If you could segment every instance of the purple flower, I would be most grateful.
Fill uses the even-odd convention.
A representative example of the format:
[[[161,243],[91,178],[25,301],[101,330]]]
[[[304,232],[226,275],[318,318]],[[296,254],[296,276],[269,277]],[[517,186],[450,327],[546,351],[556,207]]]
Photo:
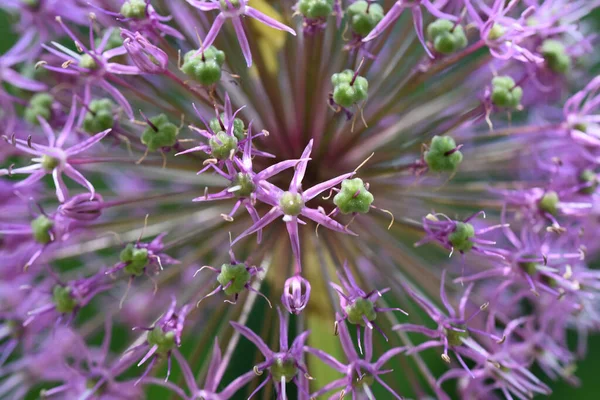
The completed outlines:
[[[16,174],[29,174],[28,178],[15,184],[14,188],[26,187],[39,181],[45,176],[51,173],[56,189],[56,196],[62,204],[68,199],[68,189],[62,178],[63,173],[76,182],[88,189],[90,193],[90,200],[95,199],[95,187],[72,165],[77,165],[80,161],[76,156],[92,147],[112,131],[108,129],[65,149],[66,142],[74,129],[75,117],[77,112],[76,100],[74,96],[69,116],[57,138],[54,131],[42,117],[38,118],[48,141],[47,146],[34,143],[30,140],[14,139],[15,146],[23,152],[35,156],[32,160],[34,164],[20,168],[0,169],[0,176]]]
[[[276,20],[253,8],[247,5],[247,0],[211,0],[207,1],[191,0],[186,0],[189,4],[202,11],[220,10],[220,11],[196,55],[198,55],[206,48],[212,45],[218,33],[227,19],[231,19],[239,42],[248,67],[252,66],[252,56],[249,43],[242,23],[241,16],[247,16],[257,20],[272,28],[288,32],[295,36],[297,35],[294,30]]]
[[[386,389],[395,399],[401,399],[403,398],[381,379],[381,375],[390,373],[394,370],[389,370],[382,369],[385,363],[406,349],[399,347],[393,348],[385,352],[377,361],[373,362],[373,334],[371,329],[365,331],[365,345],[364,358],[359,357],[353,344],[345,322],[339,324],[339,334],[342,347],[347,359],[347,364],[342,363],[322,350],[313,348],[306,346],[305,351],[316,356],[328,365],[344,375],[342,378],[332,381],[317,391],[310,396],[316,398],[332,390],[341,388],[340,398],[351,393],[353,398],[356,398],[364,393],[368,398],[375,398],[370,388],[376,381]],[[337,320],[341,319],[340,315],[336,315]]]
[[[285,281],[283,295],[282,293],[281,302],[287,311],[293,314],[300,314],[307,305],[310,297],[311,290],[311,286],[308,280],[299,275],[292,276]]]
[[[124,38],[123,45],[127,52],[130,56],[132,61],[138,68],[141,72],[145,73],[156,74],[165,72],[167,69],[168,61],[168,57],[166,53],[156,46],[152,44],[139,32],[134,33],[123,28],[120,35]]]
[[[231,322],[231,325],[242,335],[252,342],[265,357],[265,361],[255,366],[253,370],[240,377],[230,384],[226,391],[227,393],[236,391],[247,383],[257,375],[262,375],[264,371],[268,370],[268,374],[266,378],[254,391],[248,398],[252,398],[272,377],[277,393],[277,399],[286,399],[286,383],[293,381],[301,392],[304,389],[297,374],[302,373],[305,379],[314,379],[309,375],[304,362],[304,355],[305,349],[304,344],[309,334],[309,331],[305,331],[295,338],[291,346],[288,343],[288,321],[279,308],[278,311],[280,324],[279,335],[279,352],[272,351],[262,339],[247,327],[235,322]],[[307,396],[308,392],[303,394]]]

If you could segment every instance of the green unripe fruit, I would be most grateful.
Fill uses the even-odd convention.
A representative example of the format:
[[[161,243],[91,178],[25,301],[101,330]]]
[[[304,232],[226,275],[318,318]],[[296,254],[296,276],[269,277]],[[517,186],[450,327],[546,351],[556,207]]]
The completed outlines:
[[[502,25],[495,23],[494,24],[488,34],[488,40],[496,40],[500,38],[505,34],[506,30]]]
[[[41,159],[41,165],[43,169],[49,172],[60,165],[60,160],[57,158],[44,154]]]
[[[150,118],[151,126],[147,127],[142,134],[141,138],[141,142],[146,145],[149,151],[155,151],[164,147],[171,147],[175,145],[179,131],[178,127],[170,122],[165,114],[160,114],[152,118]]]
[[[304,201],[301,195],[297,193],[292,193],[286,190],[283,194],[279,201],[280,208],[281,208],[285,215],[295,216],[300,214],[304,206]]]
[[[241,173],[237,173],[231,184],[230,188],[237,188],[237,190],[233,191],[236,197],[249,197],[255,190],[255,185],[251,178],[249,174]]]
[[[150,347],[157,346],[157,354],[163,354],[167,353],[173,349],[176,345],[175,338],[175,332],[173,331],[164,332],[161,327],[157,326],[147,334],[147,341]]]
[[[459,329],[464,330],[464,332],[457,331],[453,329],[445,329],[444,327],[444,332],[448,340],[448,344],[451,346],[459,346],[463,344],[462,338],[467,339],[469,336],[466,325],[457,325],[452,327]]]
[[[209,143],[211,150],[211,155],[216,158],[220,160],[226,159],[230,157],[232,153],[237,152],[238,147],[238,141],[236,137],[228,135],[226,132],[220,131],[214,135],[209,139]]]
[[[349,6],[346,12],[348,16],[350,28],[357,34],[362,37],[367,36],[372,30],[384,17],[384,12],[381,5],[374,3],[369,4],[367,1],[359,0]]]
[[[427,29],[427,35],[428,39],[433,45],[436,51],[443,54],[450,54],[466,47],[468,42],[462,26],[460,25],[455,25],[455,23],[449,20],[443,19],[438,19],[429,25]]]
[[[129,18],[133,18],[140,19],[145,18],[146,14],[146,2],[143,0],[128,0],[121,6],[120,12],[124,17]]]
[[[348,316],[348,321],[352,324],[357,325],[366,326],[366,322],[364,321],[363,316],[370,322],[374,321],[376,319],[377,315],[374,304],[370,300],[362,298],[357,298],[354,302],[346,307],[345,311]]]
[[[96,100],[92,100],[87,108],[89,109],[84,118],[83,125],[84,130],[89,133],[97,133],[114,127],[114,120],[113,107],[116,105],[109,99],[100,99]]]
[[[521,87],[515,86],[515,82],[510,76],[498,76],[493,78],[492,83],[492,90],[491,99],[493,104],[499,107],[514,109],[518,108],[523,95],[523,91]]]
[[[430,171],[437,172],[454,172],[463,160],[463,154],[458,150],[456,150],[457,146],[453,138],[448,136],[434,136],[428,150],[424,154],[424,159]]]
[[[556,215],[558,212],[559,195],[554,191],[547,191],[539,201],[538,205],[540,210],[548,213],[551,215]]]
[[[208,86],[216,83],[220,80],[222,67],[225,60],[225,53],[217,49],[213,46],[211,46],[204,50],[202,54],[195,55],[196,50],[192,50],[185,54],[184,58],[184,62],[181,69],[184,73],[197,81],[204,86]]]
[[[298,4],[298,10],[305,18],[310,19],[326,18],[332,13],[333,9],[333,0],[300,0]]]
[[[44,215],[40,215],[31,222],[30,226],[32,231],[32,235],[35,241],[41,244],[46,244],[51,242],[52,240],[51,230],[54,224],[55,223]]]
[[[149,260],[148,255],[148,250],[145,248],[136,248],[133,244],[129,243],[124,250],[122,250],[120,254],[120,258],[121,262],[127,263],[123,271],[129,275],[138,276],[143,275],[144,269],[147,265]]]
[[[225,294],[229,296],[241,293],[245,289],[251,278],[251,275],[244,264],[224,264],[221,266],[221,270],[217,278],[218,283],[224,287],[229,284],[231,285],[224,289]]]
[[[86,53],[82,55],[79,61],[79,65],[80,67],[92,70],[96,69],[98,66],[95,59],[90,55]]]
[[[56,309],[60,314],[72,313],[78,305],[77,300],[72,296],[70,287],[66,287],[58,285],[56,285],[53,289],[52,299]]]
[[[243,140],[245,137],[245,125],[243,121],[239,118],[235,118],[233,122],[233,133],[235,137],[239,140]],[[214,118],[210,120],[209,125],[212,131],[217,132],[226,130],[227,127],[221,127],[219,120],[220,119]],[[220,117],[223,122],[225,121],[225,114],[221,113]]]
[[[455,229],[448,237],[449,241],[454,249],[463,252],[470,251],[475,244],[469,240],[475,236],[474,228],[470,223],[457,222]]]
[[[368,82],[364,77],[360,76],[354,77],[354,71],[349,69],[339,73],[333,74],[331,80],[334,87],[333,95],[333,99],[335,103],[345,108],[349,108],[358,102],[366,99],[368,90]]]
[[[586,169],[580,174],[579,179],[581,183],[586,183],[590,185],[579,190],[580,193],[589,195],[595,192],[599,185],[599,181],[597,176],[592,170]]]
[[[569,56],[566,52],[565,46],[560,42],[556,40],[549,39],[544,41],[541,48],[541,52],[549,68],[553,71],[557,73],[563,74],[567,72],[571,65],[571,60]]]
[[[46,120],[50,119],[52,111],[51,112],[51,107],[54,100],[53,96],[47,93],[38,93],[31,97],[28,107],[25,110],[24,114],[24,118],[30,123],[34,125],[39,125],[39,121],[37,117],[41,117]]]
[[[281,382],[281,379],[284,378],[286,382],[290,382],[297,374],[298,370],[293,359],[286,359],[282,357],[277,357],[274,362],[270,367],[270,371],[273,378],[275,382]]]
[[[353,179],[347,179],[342,182],[340,192],[335,195],[333,199],[334,203],[343,214],[354,213],[367,213],[374,199],[373,195],[366,189],[363,181],[359,178],[355,178]]]

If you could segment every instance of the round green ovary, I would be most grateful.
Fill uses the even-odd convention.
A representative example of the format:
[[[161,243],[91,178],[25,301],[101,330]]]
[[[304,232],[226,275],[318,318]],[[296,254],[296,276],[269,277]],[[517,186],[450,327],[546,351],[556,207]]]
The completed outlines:
[[[170,122],[165,114],[159,114],[159,115],[149,119],[153,126],[148,126],[141,135],[141,142],[147,146],[149,151],[155,151],[164,147],[170,147],[174,146],[177,140],[177,136],[179,131],[178,127]]]
[[[99,99],[91,101],[88,107],[89,111],[86,113],[83,124],[84,130],[89,133],[98,133],[113,127],[114,123],[113,108],[116,105],[109,99]]]
[[[463,155],[459,150],[453,151],[457,147],[454,139],[448,136],[434,136],[428,150],[424,154],[424,159],[430,171],[437,172],[454,172],[463,160]]]
[[[345,108],[349,108],[358,102],[366,99],[368,90],[368,82],[364,77],[360,76],[354,77],[354,71],[350,70],[345,70],[344,72],[338,73],[332,75],[332,83],[334,87],[333,94],[333,99],[335,103]]]
[[[235,118],[233,122],[233,133],[235,137],[239,140],[243,140],[245,137],[245,125],[243,121],[239,118]],[[209,125],[213,132],[225,131],[227,127],[221,126],[218,118],[214,118],[210,120]],[[220,116],[222,123],[225,119],[225,115],[223,112]]]
[[[163,354],[168,352],[172,350],[175,346],[175,334],[172,330],[165,333],[158,325],[153,330],[148,333],[147,340],[148,343],[151,347],[157,345],[157,354]]]
[[[238,9],[240,8],[240,4],[239,0],[220,0],[220,5],[222,10],[226,11],[230,11],[233,7],[233,9]]]
[[[228,135],[226,132],[221,131],[216,134],[210,138],[209,143],[211,150],[211,155],[216,158],[221,160],[229,158],[233,152],[234,154],[237,150],[238,141],[236,137]]]
[[[520,104],[523,95],[523,91],[521,87],[515,86],[515,82],[510,76],[498,76],[492,79],[492,90],[491,99],[493,104],[499,107],[505,108],[516,109]]]
[[[219,284],[224,287],[230,284],[224,291],[226,295],[232,295],[241,293],[245,289],[251,278],[251,276],[244,264],[237,264],[233,265],[229,264],[222,264],[221,271],[217,277]]]
[[[500,38],[504,35],[506,31],[504,27],[496,23],[495,23],[490,30],[488,34],[488,39],[491,40],[496,40]]]
[[[120,258],[121,262],[128,263],[123,270],[129,275],[140,276],[143,272],[149,261],[148,256],[148,250],[145,248],[137,248],[132,244],[128,244],[126,248],[120,253]]]
[[[599,184],[597,176],[592,170],[586,169],[580,174],[579,179],[581,183],[590,185],[583,188],[578,191],[583,194],[593,194],[596,190]]]
[[[69,287],[65,287],[58,285],[54,287],[53,292],[52,298],[55,305],[57,311],[62,314],[68,313],[72,313],[77,306],[77,302],[75,298],[71,294],[71,290]]]
[[[92,70],[97,68],[97,64],[94,58],[90,55],[86,53],[82,55],[79,61],[79,65],[80,67]]]
[[[558,208],[559,198],[558,194],[554,191],[547,191],[540,200],[538,204],[540,210],[548,213],[555,216],[558,212]]]
[[[184,73],[190,76],[200,83],[205,86],[211,85],[216,83],[220,80],[221,74],[221,69],[225,59],[225,53],[211,46],[201,54],[196,55],[196,50],[189,51],[184,57],[184,62],[181,69]]]
[[[41,117],[47,121],[51,116],[51,107],[54,99],[53,96],[47,93],[38,93],[32,97],[27,108],[25,109],[24,116],[26,120],[30,123],[34,125],[39,125],[39,121],[37,117]]]
[[[561,42],[554,40],[549,39],[544,41],[541,48],[541,52],[549,68],[553,71],[557,73],[563,74],[567,72],[571,65],[571,60],[569,56],[566,52],[565,46]]]
[[[428,39],[433,45],[436,51],[443,54],[450,54],[466,47],[467,43],[467,39],[462,26],[445,19],[438,19],[429,25],[427,29],[427,35]]]
[[[466,325],[459,325],[451,327],[464,330],[464,332],[457,331],[453,329],[444,329],[444,332],[448,340],[448,344],[451,346],[459,346],[463,344],[462,339],[465,339],[469,337],[469,334],[466,328]]]
[[[325,18],[331,14],[333,9],[333,0],[300,0],[298,4],[298,10],[305,18],[310,19]]]
[[[54,169],[60,165],[60,160],[57,158],[47,155],[43,155],[41,159],[41,165],[43,169],[49,172],[50,172]]]
[[[52,236],[50,231],[54,225],[53,221],[49,219],[44,215],[40,215],[35,219],[31,223],[32,235],[36,242],[42,244],[46,244],[52,241]]]
[[[276,382],[281,382],[281,379],[284,378],[286,382],[290,382],[297,374],[298,370],[294,363],[293,359],[285,359],[281,357],[277,357],[275,361],[270,367],[270,371],[273,378]]]
[[[334,204],[336,205],[343,214],[354,213],[367,213],[374,199],[373,195],[367,190],[363,182],[360,178],[356,178],[352,179],[347,179],[342,182],[341,186],[341,190],[333,199]]]
[[[241,173],[237,173],[230,187],[235,187],[238,189],[233,192],[237,197],[247,197],[251,195],[255,190],[255,186],[249,174]]]
[[[449,235],[449,240],[455,250],[461,251],[465,252],[471,250],[474,244],[469,240],[475,236],[474,228],[470,223],[457,222],[454,232]]]
[[[365,384],[367,387],[371,387],[374,383],[375,381],[374,376],[366,372],[364,374],[361,369],[361,371],[359,375],[354,369],[353,372],[353,376],[352,385],[359,390],[361,390]]]
[[[283,193],[282,197],[280,198],[279,203],[281,209],[285,215],[295,216],[300,214],[304,206],[304,202],[300,194],[294,194],[288,191]]]
[[[364,321],[363,316],[370,322],[375,320],[377,316],[373,302],[367,299],[362,298],[358,298],[351,304],[347,306],[345,310],[348,317],[348,321],[352,324],[357,325],[366,326],[366,322]]]
[[[146,2],[143,0],[129,0],[124,3],[121,8],[120,12],[124,17],[129,18],[143,19],[146,15]]]
[[[370,4],[363,0],[359,0],[349,6],[346,12],[348,16],[351,29],[357,34],[362,37],[367,36],[371,31],[383,18],[384,14],[383,9],[379,4],[373,3]]]

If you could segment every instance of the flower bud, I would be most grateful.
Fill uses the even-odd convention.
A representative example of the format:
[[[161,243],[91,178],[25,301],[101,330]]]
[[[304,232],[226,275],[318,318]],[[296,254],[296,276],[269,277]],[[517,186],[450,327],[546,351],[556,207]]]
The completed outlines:
[[[123,29],[121,35],[124,39],[123,44],[131,58],[132,62],[144,73],[156,74],[164,72],[167,68],[168,60],[168,56],[164,51],[150,43],[149,41],[138,32],[134,33]]]
[[[59,212],[63,215],[71,219],[82,221],[93,221],[100,217],[102,211],[103,199],[99,194],[95,194],[92,200],[87,192],[83,194],[79,194],[73,197],[59,207]]]
[[[286,280],[284,287],[284,292],[281,299],[283,305],[291,314],[299,314],[306,306],[309,300],[311,289],[310,283],[300,275],[296,275]]]

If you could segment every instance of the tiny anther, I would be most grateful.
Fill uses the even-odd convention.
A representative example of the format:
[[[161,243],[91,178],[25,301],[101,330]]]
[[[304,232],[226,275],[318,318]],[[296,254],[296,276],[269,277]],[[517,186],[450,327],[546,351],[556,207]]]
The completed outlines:
[[[480,310],[484,311],[485,310],[488,308],[490,303],[488,302],[486,302],[480,306]]]
[[[451,361],[450,357],[446,354],[444,352],[441,356],[442,360],[447,363],[449,364]]]
[[[46,61],[39,61],[34,65],[34,69],[37,70],[41,67],[48,64],[47,63]]]
[[[504,335],[495,343],[500,344],[504,343],[506,339],[506,335]]]
[[[33,149],[32,144],[32,137],[30,134],[27,138],[27,146],[32,149]]]
[[[259,366],[254,366],[253,369],[254,373],[258,376],[260,376],[265,372],[261,370],[257,367]]]
[[[71,59],[69,60],[68,60],[62,63],[61,66],[64,69],[68,68],[71,64],[72,65],[75,61]]]
[[[229,215],[225,214],[220,214],[220,215],[225,221],[229,222],[233,222],[234,220],[234,218]]]

